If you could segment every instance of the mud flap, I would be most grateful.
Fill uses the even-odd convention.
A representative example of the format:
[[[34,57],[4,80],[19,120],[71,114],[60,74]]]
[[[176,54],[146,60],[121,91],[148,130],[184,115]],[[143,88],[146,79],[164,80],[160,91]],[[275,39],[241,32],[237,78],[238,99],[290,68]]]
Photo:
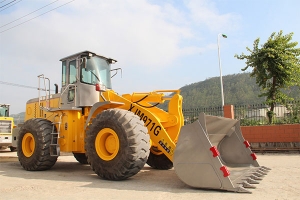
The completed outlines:
[[[245,141],[241,133],[239,121],[227,118],[205,115],[204,113],[200,113],[198,120],[191,124],[182,127],[180,133],[174,154],[173,162],[176,173],[183,182],[192,187],[199,188],[213,189],[240,192],[251,193],[251,191],[245,188],[256,188],[251,184],[257,184],[270,169],[259,165],[256,159],[256,155],[251,151],[249,143]]]

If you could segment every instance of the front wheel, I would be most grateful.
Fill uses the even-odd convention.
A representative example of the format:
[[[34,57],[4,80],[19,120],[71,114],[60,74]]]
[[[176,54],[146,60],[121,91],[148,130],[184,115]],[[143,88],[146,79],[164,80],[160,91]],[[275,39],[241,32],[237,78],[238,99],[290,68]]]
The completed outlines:
[[[57,160],[57,156],[50,156],[50,148],[52,128],[53,126],[51,122],[47,120],[38,118],[33,118],[35,119],[30,119],[25,122],[22,126],[19,132],[18,141],[17,156],[18,154],[19,161],[23,168],[29,171],[33,171],[46,170],[51,168],[55,164]]]
[[[91,125],[88,128],[85,144],[86,152],[90,165],[97,175],[104,179],[113,180],[122,180],[137,174],[142,169],[148,158],[150,146],[149,141],[150,139],[145,126],[139,117],[128,111],[120,109],[109,109],[102,112],[93,120]]]
[[[168,157],[155,147],[153,147],[155,146],[151,147],[149,158],[148,157],[147,163],[149,166],[155,169],[163,170],[167,170],[173,168],[173,162],[171,162],[168,158]]]

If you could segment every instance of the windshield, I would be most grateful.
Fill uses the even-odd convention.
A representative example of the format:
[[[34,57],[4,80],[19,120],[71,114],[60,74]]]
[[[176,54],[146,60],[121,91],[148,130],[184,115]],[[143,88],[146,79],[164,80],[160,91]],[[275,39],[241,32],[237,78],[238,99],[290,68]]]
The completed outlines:
[[[0,107],[0,117],[8,117],[8,108],[6,107]]]
[[[86,65],[85,69],[82,65],[81,68],[81,82],[94,85],[97,83],[99,83],[106,86],[106,88],[110,89],[112,88],[111,83],[110,67],[109,63],[105,60],[99,57],[94,56],[87,59]]]

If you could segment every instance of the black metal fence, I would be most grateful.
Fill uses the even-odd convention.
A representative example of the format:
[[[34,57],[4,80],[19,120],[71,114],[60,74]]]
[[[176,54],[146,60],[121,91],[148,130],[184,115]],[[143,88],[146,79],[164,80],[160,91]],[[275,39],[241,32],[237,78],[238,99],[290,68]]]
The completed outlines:
[[[270,111],[270,107],[266,105],[262,104],[258,104],[254,105],[244,105],[234,106],[234,113],[235,119],[236,119],[240,120],[241,124],[241,125],[245,126],[258,125],[264,125],[269,124],[269,118],[267,114],[268,111]],[[290,102],[289,102],[285,105],[276,105],[274,109],[273,124],[291,124],[300,123],[300,101],[292,101]]]
[[[183,109],[184,121],[185,124],[189,124],[192,123],[198,119],[199,115],[199,113],[203,112],[208,115],[221,116],[223,116],[223,108],[221,107],[210,107],[208,108],[203,108],[187,109]]]
[[[234,118],[240,120],[241,126],[245,126],[264,125],[269,124],[269,121],[267,113],[270,110],[268,106],[264,104],[257,104],[253,105],[238,105],[234,106]],[[288,103],[285,105],[276,105],[274,111],[273,124],[291,124],[300,123],[300,101],[293,101]],[[208,108],[183,109],[184,120],[185,124],[191,123],[198,119],[199,113],[203,112],[208,115],[223,116],[223,111],[222,107],[213,107]]]

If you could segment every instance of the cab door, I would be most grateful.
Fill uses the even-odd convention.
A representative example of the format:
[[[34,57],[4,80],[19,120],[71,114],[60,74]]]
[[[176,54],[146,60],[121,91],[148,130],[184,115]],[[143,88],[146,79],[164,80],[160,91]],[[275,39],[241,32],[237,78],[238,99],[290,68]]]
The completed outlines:
[[[76,88],[78,81],[79,83],[78,77],[76,63],[77,65],[77,60],[75,59],[71,60],[63,61],[62,64],[62,78],[61,105],[62,108],[71,108],[77,106]]]

